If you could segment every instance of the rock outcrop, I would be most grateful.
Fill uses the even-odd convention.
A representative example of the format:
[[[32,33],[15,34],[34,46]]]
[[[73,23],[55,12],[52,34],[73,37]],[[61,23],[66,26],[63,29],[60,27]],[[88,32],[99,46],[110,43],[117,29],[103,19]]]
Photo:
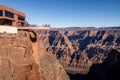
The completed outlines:
[[[62,67],[55,58],[50,56],[50,55],[47,56],[46,54],[42,55],[39,54],[41,54],[40,49],[40,45],[38,36],[35,32],[31,31],[18,31],[18,34],[12,34],[4,33],[0,33],[0,80],[69,80],[69,78],[66,73]],[[43,57],[44,55],[44,59]]]
[[[17,35],[4,33],[0,34],[0,80],[41,80],[42,78],[41,72],[40,69],[40,61],[39,63],[40,59],[39,44],[38,37],[34,32],[20,31],[19,32]]]
[[[43,80],[69,80],[69,77],[68,76],[61,65],[60,65],[58,60],[53,56],[51,56],[47,54],[42,54],[40,57],[40,65],[42,70]]]

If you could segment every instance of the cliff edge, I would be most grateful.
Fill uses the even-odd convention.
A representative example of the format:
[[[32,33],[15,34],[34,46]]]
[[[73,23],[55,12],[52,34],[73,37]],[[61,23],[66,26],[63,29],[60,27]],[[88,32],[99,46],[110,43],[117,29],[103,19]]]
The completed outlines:
[[[18,31],[18,34],[12,34],[4,33],[0,33],[0,80],[49,80],[69,80],[69,78],[64,70],[61,66],[56,59],[48,55],[44,54],[45,55],[40,55],[40,45],[38,36],[35,32],[31,31]],[[47,75],[45,74],[50,74],[48,73],[52,73],[52,76]],[[43,58],[43,56],[46,56],[50,58]],[[51,67],[48,66],[48,65],[55,65]],[[48,61],[47,65],[44,64]],[[55,66],[56,64],[58,66]],[[51,64],[50,62],[51,59]],[[57,71],[57,75],[56,73]]]

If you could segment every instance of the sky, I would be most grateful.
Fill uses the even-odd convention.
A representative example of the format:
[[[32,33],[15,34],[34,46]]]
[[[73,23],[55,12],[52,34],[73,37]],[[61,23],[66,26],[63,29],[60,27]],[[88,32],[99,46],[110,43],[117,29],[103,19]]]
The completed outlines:
[[[17,11],[24,12],[26,15],[26,20],[31,24],[41,25],[46,24],[50,24],[52,28],[53,27],[57,27],[55,28],[62,27],[107,27],[120,26],[120,0],[0,0],[0,5],[5,5],[12,8],[16,9]]]

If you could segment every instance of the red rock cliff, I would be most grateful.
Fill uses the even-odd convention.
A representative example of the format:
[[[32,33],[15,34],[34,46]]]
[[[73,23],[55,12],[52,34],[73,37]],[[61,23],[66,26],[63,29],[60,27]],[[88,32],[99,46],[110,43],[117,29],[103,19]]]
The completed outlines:
[[[57,60],[53,58],[50,56],[48,56],[49,58],[40,59],[40,57],[44,56],[44,57],[48,55],[40,55],[40,46],[38,37],[36,33],[32,31],[19,31],[17,35],[14,34],[0,33],[0,80],[69,80],[69,78],[66,73],[57,61]],[[52,73],[53,77],[52,77],[47,74]],[[50,65],[54,65],[56,64],[57,66],[50,67]],[[43,65],[47,62],[48,61],[47,65]],[[52,63],[49,62],[51,59]],[[43,63],[40,63],[41,62]],[[45,67],[42,67],[43,66]],[[55,68],[57,69],[54,69]]]

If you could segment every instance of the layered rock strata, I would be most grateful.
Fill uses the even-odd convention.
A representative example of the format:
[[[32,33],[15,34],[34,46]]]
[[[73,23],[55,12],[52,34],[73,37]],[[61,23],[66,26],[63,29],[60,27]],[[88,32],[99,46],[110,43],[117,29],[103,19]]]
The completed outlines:
[[[65,69],[70,72],[76,72],[86,74],[89,70],[89,69],[92,64],[101,63],[102,63],[107,56],[111,49],[115,49],[120,50],[120,30],[99,30],[95,29],[89,30],[77,30],[71,29],[73,30],[50,30],[52,31],[47,30],[37,31],[40,37],[40,44],[44,46],[44,47],[43,51],[48,53],[49,54],[54,55],[60,62]]]

